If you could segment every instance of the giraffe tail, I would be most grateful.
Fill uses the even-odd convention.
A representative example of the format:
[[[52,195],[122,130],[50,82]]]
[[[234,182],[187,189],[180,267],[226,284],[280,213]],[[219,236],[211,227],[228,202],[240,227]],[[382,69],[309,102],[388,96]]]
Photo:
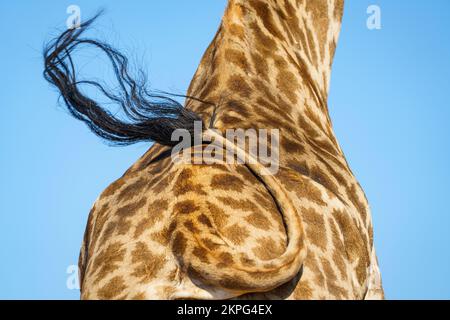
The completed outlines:
[[[186,109],[175,100],[161,93],[153,94],[147,88],[145,75],[141,70],[137,81],[130,76],[127,57],[106,43],[97,40],[81,37],[83,34],[102,12],[95,16],[82,24],[77,28],[68,29],[57,38],[47,44],[44,49],[44,77],[50,84],[58,89],[64,102],[72,116],[83,122],[97,135],[107,141],[117,145],[126,145],[142,141],[152,141],[164,145],[173,146],[178,143],[172,140],[172,133],[178,129],[188,130],[194,136],[194,121],[201,121],[199,116],[193,112]],[[79,79],[72,53],[78,48],[88,46],[101,51],[108,59],[112,66],[117,83],[115,90],[108,90],[104,85],[92,80]],[[83,93],[86,88],[96,91],[107,101],[120,106],[121,110],[120,116],[115,115],[105,108],[101,104]]]
[[[287,234],[288,243],[283,253],[275,259],[269,260],[263,260],[249,256],[244,248],[239,250],[231,246],[223,245],[215,254],[214,252],[204,261],[188,255],[184,257],[184,262],[188,267],[188,271],[193,279],[199,279],[202,285],[211,286],[211,293],[218,289],[220,293],[218,297],[234,297],[248,293],[266,292],[276,288],[288,282],[297,276],[301,270],[307,254],[306,238],[300,212],[296,208],[289,194],[268,169],[256,161],[249,161],[247,166],[251,172],[259,178],[275,201],[282,216]],[[209,137],[214,136],[215,141],[222,141],[227,150],[233,150],[239,158],[245,159],[246,153],[236,145],[213,131],[207,130],[204,134]],[[190,240],[194,246],[208,247],[195,234]],[[229,293],[224,295],[223,291]]]

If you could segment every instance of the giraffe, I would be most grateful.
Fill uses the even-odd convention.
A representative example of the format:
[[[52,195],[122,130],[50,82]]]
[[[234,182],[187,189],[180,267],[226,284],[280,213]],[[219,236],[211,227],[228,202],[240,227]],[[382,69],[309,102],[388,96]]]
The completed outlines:
[[[371,214],[365,194],[351,171],[334,134],[327,104],[332,63],[340,30],[344,0],[229,0],[218,31],[205,53],[189,87],[186,100],[185,109],[199,116],[203,123],[212,123],[216,131],[206,130],[205,134],[214,135],[232,149],[245,155],[246,151],[217,134],[231,128],[280,129],[279,171],[272,175],[264,174],[265,167],[259,163],[176,164],[168,155],[172,146],[157,142],[116,181],[99,196],[89,215],[79,259],[81,299],[383,299],[384,295],[374,244]],[[202,150],[197,147],[191,150],[193,155]]]

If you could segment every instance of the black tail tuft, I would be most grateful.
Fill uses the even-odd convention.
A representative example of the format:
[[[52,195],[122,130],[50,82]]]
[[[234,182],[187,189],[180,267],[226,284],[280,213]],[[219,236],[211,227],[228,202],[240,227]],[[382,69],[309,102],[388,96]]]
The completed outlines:
[[[127,145],[142,141],[153,141],[163,145],[174,146],[177,142],[171,140],[172,132],[177,129],[187,129],[194,137],[194,121],[201,121],[199,116],[193,112],[186,109],[178,102],[163,94],[152,94],[146,87],[145,75],[141,73],[138,82],[130,76],[127,57],[107,44],[96,40],[80,37],[101,14],[101,12],[91,19],[81,24],[79,28],[69,29],[62,33],[59,37],[48,43],[44,49],[44,61],[45,65],[44,76],[47,81],[58,89],[68,109],[73,116],[87,124],[92,131],[102,138],[117,145]],[[92,46],[100,50],[105,54],[112,65],[114,73],[119,85],[117,90],[113,93],[97,82],[85,80],[77,80],[74,62],[71,55],[76,48],[83,45]],[[119,105],[124,112],[127,121],[123,121],[104,108],[97,102],[83,94],[80,90],[80,85],[93,87],[98,90],[111,101]]]

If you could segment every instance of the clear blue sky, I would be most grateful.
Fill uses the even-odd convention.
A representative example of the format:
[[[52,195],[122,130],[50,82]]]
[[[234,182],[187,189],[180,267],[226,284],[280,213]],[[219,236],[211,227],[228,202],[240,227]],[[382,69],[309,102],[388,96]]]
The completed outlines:
[[[0,1],[0,34],[2,39],[0,89],[0,298],[42,298],[77,299],[79,293],[66,287],[66,267],[76,263],[88,212],[95,199],[106,186],[120,176],[149,146],[144,144],[123,148],[111,148],[103,144],[80,123],[72,119],[56,103],[57,94],[42,79],[41,51],[43,42],[65,25],[67,6],[74,3],[81,7],[83,17],[91,16],[99,6],[109,9],[96,28],[97,33],[135,54],[148,68],[153,88],[181,93],[185,91],[202,54],[215,32],[225,5],[225,0],[167,1]],[[347,0],[343,29],[334,67],[330,104],[336,132],[353,170],[367,193],[373,212],[377,248],[387,297],[394,299],[417,298],[450,298],[450,251],[449,166],[450,108],[448,95],[450,91],[450,2],[446,0],[421,1],[391,0]],[[366,9],[371,4],[379,4],[382,10],[382,31],[369,31],[366,27]],[[99,70],[86,66],[85,71]]]

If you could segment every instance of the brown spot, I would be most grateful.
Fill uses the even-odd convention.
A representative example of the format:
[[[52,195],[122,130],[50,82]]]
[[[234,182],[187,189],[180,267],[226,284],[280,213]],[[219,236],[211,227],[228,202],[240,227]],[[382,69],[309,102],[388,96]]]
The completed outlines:
[[[281,145],[286,152],[290,154],[297,154],[304,153],[305,151],[305,147],[300,143],[295,141],[284,139],[281,141]]]
[[[252,52],[252,53],[251,57],[253,62],[253,66],[256,71],[256,75],[257,75],[259,79],[261,77],[268,82],[269,82],[269,67],[267,61],[262,55],[257,52]],[[260,88],[257,86],[256,86],[256,87]]]
[[[132,256],[132,263],[137,265],[131,275],[138,278],[143,282],[147,283],[152,280],[156,278],[158,274],[163,268],[166,263],[166,258],[162,255],[153,254],[148,248],[146,244],[142,242],[138,242],[135,247],[131,254]]]
[[[296,104],[298,100],[296,92],[298,92],[299,88],[299,84],[294,74],[288,71],[284,71],[279,73],[278,74],[277,79],[277,83],[278,87],[286,96],[292,104]]]
[[[263,22],[264,26],[276,39],[283,40],[285,39],[283,35],[277,27],[273,17],[272,11],[271,11],[269,6],[266,2],[257,0],[250,0],[249,3],[253,8],[256,12],[262,22]]]
[[[250,224],[257,228],[264,230],[266,230],[270,228],[271,224],[270,222],[262,213],[258,212],[254,212],[246,217],[245,220]]]
[[[243,200],[239,200],[229,197],[217,197],[217,200],[222,202],[224,204],[232,208],[232,209],[245,211],[252,212],[256,212],[258,211],[258,207],[251,201],[247,199]]]
[[[244,27],[234,23],[233,23],[228,26],[228,29],[231,35],[235,36],[241,40],[243,40],[245,37],[245,31]]]
[[[322,268],[325,274],[326,274],[327,282],[335,282],[337,279],[336,275],[330,263],[327,259],[323,258],[321,258],[321,262]]]
[[[250,29],[253,31],[254,38],[256,42],[256,50],[254,51],[259,51],[262,55],[263,56],[267,58],[273,56],[273,52],[277,49],[278,45],[276,41],[271,37],[267,35],[264,33],[256,22],[253,22],[249,24]]]
[[[106,300],[110,300],[118,296],[126,289],[125,282],[122,277],[118,276],[112,278],[108,283],[98,290],[98,297],[101,299]]]
[[[204,225],[210,228],[213,227],[213,226],[210,219],[204,214],[202,214],[198,217],[198,221]]]
[[[175,196],[180,196],[185,194],[189,192],[194,192],[198,194],[205,195],[207,194],[202,190],[202,186],[200,184],[196,184],[192,181],[192,177],[194,176],[193,170],[191,169],[183,169],[176,180],[173,188],[173,192]]]
[[[146,197],[139,200],[140,201],[133,202],[118,209],[116,214],[121,218],[127,218],[136,214],[138,210],[139,210],[146,205],[147,201]]]
[[[184,226],[192,233],[197,233],[201,231],[194,225],[194,224],[192,220],[188,220],[184,222]]]
[[[230,174],[217,174],[212,177],[211,186],[212,189],[227,190],[240,191],[242,190],[242,186],[244,183],[241,179],[237,177]]]
[[[187,245],[187,241],[185,237],[182,233],[178,232],[177,232],[174,237],[174,239],[172,243],[172,249],[175,255],[181,257],[184,255]]]
[[[198,258],[201,262],[207,264],[209,263],[208,254],[207,250],[201,247],[195,247],[192,252],[192,254]]]
[[[251,94],[252,90],[251,88],[244,79],[243,77],[237,75],[233,75],[228,79],[227,84],[231,92],[236,93],[237,93],[244,98],[249,98]]]
[[[339,195],[339,191],[337,186],[325,172],[318,166],[312,166],[310,170],[310,175],[311,179],[325,187],[326,189],[330,190],[333,194],[338,195]]]
[[[304,209],[300,212],[302,212],[302,217],[306,226],[307,226],[306,231],[308,239],[311,243],[323,250],[326,250],[327,240],[327,236],[325,226],[325,221],[322,215],[320,215],[315,209],[311,208],[309,209]]]
[[[110,244],[107,248],[103,250],[98,254],[93,262],[92,271],[97,274],[95,281],[95,284],[101,280],[111,273],[119,268],[119,263],[123,261],[125,254],[126,250],[122,248],[122,244],[118,242]]]
[[[217,267],[222,268],[228,267],[233,264],[233,258],[231,254],[229,253],[223,252],[219,255],[218,260],[219,258],[219,263],[217,266]]]
[[[141,178],[135,182],[125,187],[121,192],[117,198],[117,201],[121,202],[128,199],[128,200],[139,194],[141,194],[145,189],[145,188],[148,184],[148,180],[144,178]]]
[[[201,239],[201,242],[208,250],[213,251],[219,248],[220,245],[214,242],[210,239],[206,238],[202,238],[204,239]]]
[[[170,236],[172,232],[169,232],[169,228],[163,228],[162,230],[152,233],[150,237],[153,241],[155,241],[164,246],[167,246],[169,243]]]
[[[315,203],[321,206],[326,205],[322,198],[322,194],[319,188],[318,188],[307,178],[301,175],[295,174],[293,172],[283,171],[280,170],[279,173],[280,179],[283,179],[287,189],[292,191],[296,191],[299,197],[306,199]]]
[[[236,223],[229,227],[223,230],[223,235],[236,245],[241,245],[249,235],[249,231],[244,227]]]
[[[244,71],[248,71],[249,69],[249,65],[246,57],[244,53],[235,49],[227,49],[225,52],[225,59],[230,63],[232,63],[242,70]]]
[[[302,130],[303,130],[310,139],[316,139],[320,134],[321,133],[309,123],[306,118],[302,115],[301,114],[298,118],[298,122],[301,129]]]
[[[211,215],[212,218],[215,225],[218,229],[221,229],[226,225],[229,215],[225,213],[226,212],[214,204],[209,202],[207,202],[207,206]]]
[[[346,299],[348,298],[348,294],[346,290],[343,288],[334,283],[330,283],[327,283],[328,292],[333,296],[338,299]]]
[[[174,213],[179,214],[190,214],[195,212],[199,210],[200,208],[201,207],[197,206],[193,200],[187,200],[183,201],[176,203],[173,210],[174,210]]]
[[[109,185],[104,191],[101,196],[102,198],[104,197],[108,197],[112,195],[124,185],[126,181],[124,178],[122,178]]]
[[[255,249],[254,247],[253,252],[259,259],[264,260],[271,260],[276,258],[282,255],[284,251],[285,248],[276,244],[274,240],[270,238],[266,237],[258,239],[257,243],[259,244]]]
[[[157,200],[150,204],[149,207],[151,209],[151,213],[147,216],[146,216],[142,219],[140,221],[137,225],[135,230],[134,237],[135,238],[139,237],[144,231],[149,229],[153,227],[155,223],[161,221],[163,216],[164,211],[166,210],[168,206],[168,202],[165,200]]]

